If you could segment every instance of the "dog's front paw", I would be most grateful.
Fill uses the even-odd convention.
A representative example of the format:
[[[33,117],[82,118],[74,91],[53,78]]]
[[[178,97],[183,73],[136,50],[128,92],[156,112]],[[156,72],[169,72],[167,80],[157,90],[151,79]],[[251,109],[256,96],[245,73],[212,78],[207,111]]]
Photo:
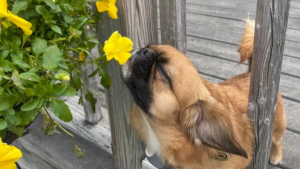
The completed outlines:
[[[282,163],[282,156],[280,155],[271,155],[270,158],[270,163],[273,165],[277,165]]]

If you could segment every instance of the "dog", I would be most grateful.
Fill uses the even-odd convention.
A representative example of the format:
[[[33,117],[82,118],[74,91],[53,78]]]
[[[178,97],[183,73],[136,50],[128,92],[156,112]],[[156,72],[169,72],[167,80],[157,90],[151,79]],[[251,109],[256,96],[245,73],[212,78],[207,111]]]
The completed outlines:
[[[131,124],[142,142],[153,152],[156,152],[165,163],[175,168],[192,169],[242,169],[247,167],[251,163],[253,152],[253,129],[247,114],[249,91],[254,32],[254,24],[248,20],[241,43],[238,50],[241,56],[240,64],[248,59],[250,62],[248,72],[238,75],[218,84],[213,84],[200,77],[192,62],[183,54],[171,46],[163,45],[150,45],[133,52],[132,56],[122,68],[122,72],[125,83],[132,95],[134,100],[130,114]],[[286,128],[286,120],[281,95],[278,93],[272,140],[272,144],[270,152],[270,162],[275,165],[280,163],[282,159],[282,137]]]

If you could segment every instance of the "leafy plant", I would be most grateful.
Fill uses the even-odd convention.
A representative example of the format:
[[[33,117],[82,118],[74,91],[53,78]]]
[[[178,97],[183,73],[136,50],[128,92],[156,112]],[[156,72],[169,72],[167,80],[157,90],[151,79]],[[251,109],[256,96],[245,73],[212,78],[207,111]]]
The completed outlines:
[[[24,127],[34,120],[38,113],[41,112],[45,115],[42,128],[46,136],[58,132],[54,129],[58,126],[65,131],[61,126],[52,119],[47,110],[50,106],[54,114],[61,120],[67,122],[72,121],[72,115],[68,106],[59,98],[62,96],[70,97],[76,95],[78,90],[84,91],[86,100],[90,101],[94,111],[95,109],[96,100],[91,93],[83,88],[85,80],[81,78],[81,69],[84,69],[83,63],[95,64],[98,68],[88,77],[92,77],[97,74],[102,77],[100,82],[104,87],[109,88],[111,80],[105,69],[107,62],[106,56],[94,33],[88,32],[94,32],[97,21],[101,19],[102,14],[92,9],[92,2],[83,0],[8,0],[8,12],[4,7],[0,7],[0,36],[0,137],[4,138],[7,131],[17,134],[19,137],[23,134]],[[90,52],[97,44],[100,57],[91,56]],[[82,155],[80,149],[75,145],[75,152]],[[92,59],[88,61],[84,60],[90,55]],[[6,1],[0,0],[1,4]],[[94,31],[85,31],[87,29]]]

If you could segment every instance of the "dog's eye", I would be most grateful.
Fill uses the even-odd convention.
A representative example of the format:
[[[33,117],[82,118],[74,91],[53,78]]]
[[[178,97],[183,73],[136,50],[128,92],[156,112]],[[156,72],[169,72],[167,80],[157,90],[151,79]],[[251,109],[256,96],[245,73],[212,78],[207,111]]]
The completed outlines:
[[[167,79],[170,86],[172,87],[171,80],[167,73],[166,72],[163,67],[160,63],[156,63],[156,65],[158,69],[159,72]]]

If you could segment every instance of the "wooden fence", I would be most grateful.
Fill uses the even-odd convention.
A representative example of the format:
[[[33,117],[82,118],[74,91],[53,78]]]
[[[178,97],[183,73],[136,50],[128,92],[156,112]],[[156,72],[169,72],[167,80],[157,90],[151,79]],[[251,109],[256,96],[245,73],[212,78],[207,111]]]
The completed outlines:
[[[285,37],[290,0],[258,0],[257,7],[254,51],[248,112],[253,122],[255,136],[254,147],[254,158],[253,162],[249,168],[267,168],[274,114],[274,110],[276,102]],[[118,0],[116,5],[119,10],[117,20],[110,20],[106,14],[102,15],[106,26],[99,28],[97,34],[99,40],[102,45],[107,38],[116,30],[124,36],[130,37],[134,44],[134,50],[150,44],[157,44],[159,38],[157,20],[157,9],[159,5],[160,20],[161,42],[167,44],[174,46],[182,52],[186,53],[186,31],[185,0],[153,0],[137,0],[133,1],[125,0]],[[142,168],[142,156],[137,137],[130,125],[129,114],[132,102],[132,96],[124,84],[122,79],[120,66],[114,60],[108,64],[107,70],[112,79],[113,83],[109,90],[106,90],[106,100],[109,113],[110,125],[112,140],[112,151],[114,155],[116,168],[129,168],[138,169]],[[102,118],[100,111],[97,115],[90,115],[86,108],[86,114],[89,122],[95,122]]]

